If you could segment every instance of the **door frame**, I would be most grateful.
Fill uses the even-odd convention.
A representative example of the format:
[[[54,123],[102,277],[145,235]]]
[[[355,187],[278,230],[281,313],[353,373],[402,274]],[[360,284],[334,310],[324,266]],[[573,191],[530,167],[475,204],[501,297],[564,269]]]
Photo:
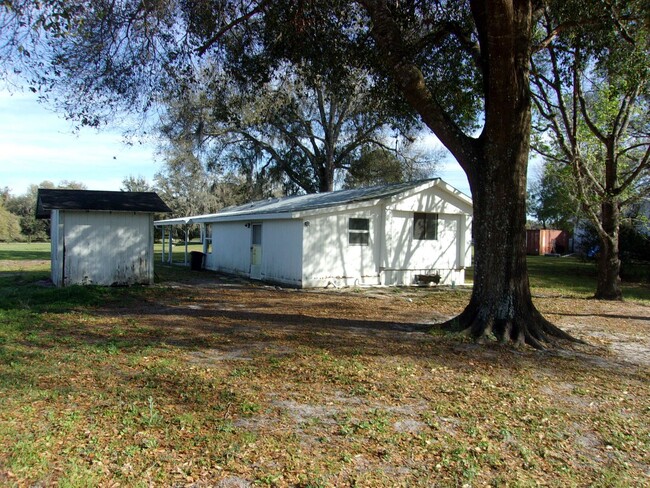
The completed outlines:
[[[249,278],[257,280],[261,280],[262,258],[262,235],[263,229],[261,221],[260,222],[252,223],[250,227],[251,231],[250,259]],[[256,228],[259,229],[259,233],[256,237]]]

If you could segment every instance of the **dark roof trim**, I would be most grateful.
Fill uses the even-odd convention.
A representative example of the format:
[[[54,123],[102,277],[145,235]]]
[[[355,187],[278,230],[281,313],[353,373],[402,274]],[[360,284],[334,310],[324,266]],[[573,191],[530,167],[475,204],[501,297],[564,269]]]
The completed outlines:
[[[100,211],[113,211],[159,213],[168,213],[172,211],[155,192],[131,192],[109,191],[70,190],[64,189],[38,189],[37,199],[36,218],[50,218],[51,210]]]

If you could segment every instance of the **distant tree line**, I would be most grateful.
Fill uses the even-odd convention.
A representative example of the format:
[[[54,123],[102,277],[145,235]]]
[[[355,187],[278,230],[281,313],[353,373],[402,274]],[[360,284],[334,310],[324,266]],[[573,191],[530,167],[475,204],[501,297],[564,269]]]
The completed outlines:
[[[63,180],[57,184],[47,181],[30,185],[25,193],[21,195],[12,195],[11,190],[7,187],[0,190],[0,242],[10,242],[23,241],[32,242],[49,240],[50,226],[49,220],[36,219],[35,214],[38,188],[55,189],[87,189],[83,183],[73,181]]]

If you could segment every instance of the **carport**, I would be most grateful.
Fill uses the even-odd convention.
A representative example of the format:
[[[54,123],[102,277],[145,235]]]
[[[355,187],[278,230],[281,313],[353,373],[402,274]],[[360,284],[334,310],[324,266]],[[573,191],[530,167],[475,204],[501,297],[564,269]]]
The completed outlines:
[[[181,264],[185,265],[189,264],[189,253],[188,249],[189,241],[189,230],[191,225],[195,224],[192,217],[181,217],[172,219],[162,220],[154,222],[154,226],[161,229],[162,235],[162,245],[161,262],[170,264],[174,264],[173,259],[173,231],[175,227],[182,226],[181,231],[184,237],[184,258]],[[205,231],[206,225],[203,223],[200,224],[200,240],[203,245],[203,255],[207,253],[210,240]]]

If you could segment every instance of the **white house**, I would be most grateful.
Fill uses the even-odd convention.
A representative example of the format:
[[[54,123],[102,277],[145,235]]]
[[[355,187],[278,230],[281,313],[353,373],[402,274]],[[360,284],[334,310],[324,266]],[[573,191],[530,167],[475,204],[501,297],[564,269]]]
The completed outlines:
[[[74,284],[112,285],[151,284],[154,278],[153,259],[153,212],[167,212],[171,211],[155,192],[119,192],[53,189],[38,189],[36,218],[51,218],[51,277],[56,287]]]
[[[464,268],[470,265],[472,202],[470,198],[438,179],[398,184],[265,200],[226,209],[214,214],[158,221],[154,225],[165,228],[177,225],[200,224],[204,226],[205,268],[213,270],[298,287],[415,284],[421,275],[440,275],[442,283],[464,284]]]

